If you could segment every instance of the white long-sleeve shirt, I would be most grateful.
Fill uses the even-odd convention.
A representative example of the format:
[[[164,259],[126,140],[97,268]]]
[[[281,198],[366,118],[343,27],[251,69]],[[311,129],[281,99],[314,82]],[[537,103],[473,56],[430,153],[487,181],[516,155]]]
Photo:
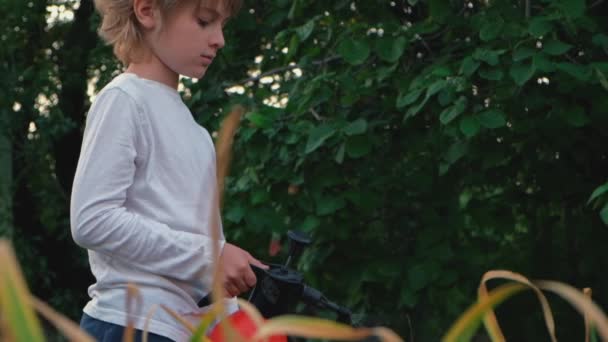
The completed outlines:
[[[209,292],[212,276],[212,262],[211,215],[219,215],[217,208],[212,208],[217,184],[214,145],[207,131],[196,123],[176,90],[161,83],[141,78],[133,74],[123,73],[117,77],[100,92],[88,113],[80,157],[74,181],[71,203],[71,230],[75,242],[88,250],[90,266],[96,281],[89,289],[90,300],[83,311],[96,319],[122,325],[127,324],[126,289],[128,282],[136,284],[143,299],[139,307],[135,306],[131,316],[137,329],[144,329],[147,312],[157,305],[162,304],[193,322],[202,311],[196,303]],[[149,331],[180,342],[189,339],[189,331],[159,307],[148,325]],[[220,249],[225,244],[221,234]]]

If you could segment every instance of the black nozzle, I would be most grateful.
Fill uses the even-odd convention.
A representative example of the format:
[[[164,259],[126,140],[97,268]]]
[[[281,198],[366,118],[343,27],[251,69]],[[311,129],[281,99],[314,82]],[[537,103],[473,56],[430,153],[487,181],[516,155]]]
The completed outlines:
[[[293,261],[302,254],[303,249],[311,243],[311,239],[309,235],[302,232],[289,230],[287,234],[289,239],[289,248],[288,257],[284,266],[284,268],[288,268],[292,261]]]

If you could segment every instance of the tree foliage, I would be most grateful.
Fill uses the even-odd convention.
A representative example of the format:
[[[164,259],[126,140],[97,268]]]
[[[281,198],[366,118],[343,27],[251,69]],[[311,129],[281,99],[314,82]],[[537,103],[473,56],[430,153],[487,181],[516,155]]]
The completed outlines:
[[[224,211],[224,224],[228,237],[249,248],[264,260],[269,238],[295,228],[313,234],[315,243],[301,261],[308,280],[337,300],[352,306],[366,322],[386,324],[407,336],[411,333],[423,340],[435,340],[472,300],[479,277],[488,269],[507,268],[535,278],[550,278],[596,289],[598,303],[608,303],[606,278],[600,272],[608,266],[602,247],[607,238],[608,202],[606,132],[608,100],[607,25],[600,15],[608,10],[604,1],[566,0],[484,1],[404,0],[328,1],[282,0],[250,2],[227,27],[227,45],[203,81],[183,80],[182,95],[200,123],[213,132],[232,103],[243,103],[250,108],[237,134]],[[1,105],[4,134],[11,143],[10,183],[0,183],[11,189],[13,231],[35,291],[44,292],[76,315],[88,278],[72,284],[61,281],[69,273],[83,274],[86,264],[73,258],[81,253],[70,243],[67,205],[87,105],[87,83],[98,89],[120,70],[111,53],[94,35],[98,20],[89,1],[79,3],[49,0],[32,2],[8,1],[2,27],[16,28],[3,32]],[[522,310],[506,306],[504,320],[512,339],[521,341],[523,333],[544,337],[539,319],[510,314]],[[74,8],[74,19],[45,24],[51,4]],[[568,323],[560,328],[558,315],[558,336],[577,338]],[[41,94],[51,102],[41,105]]]

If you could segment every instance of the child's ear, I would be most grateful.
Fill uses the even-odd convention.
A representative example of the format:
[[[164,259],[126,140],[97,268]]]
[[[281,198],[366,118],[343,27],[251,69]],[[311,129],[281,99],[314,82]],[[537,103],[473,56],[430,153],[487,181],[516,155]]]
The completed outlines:
[[[147,29],[151,29],[155,28],[158,19],[156,10],[154,0],[133,0],[133,7],[134,13],[141,26]]]

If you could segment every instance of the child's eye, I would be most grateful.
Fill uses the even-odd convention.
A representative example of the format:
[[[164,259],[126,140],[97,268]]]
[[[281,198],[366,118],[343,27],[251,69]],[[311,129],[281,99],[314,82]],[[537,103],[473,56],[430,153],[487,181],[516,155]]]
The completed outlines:
[[[198,19],[198,22],[199,26],[204,27],[208,26],[209,24],[209,22],[202,19]]]

